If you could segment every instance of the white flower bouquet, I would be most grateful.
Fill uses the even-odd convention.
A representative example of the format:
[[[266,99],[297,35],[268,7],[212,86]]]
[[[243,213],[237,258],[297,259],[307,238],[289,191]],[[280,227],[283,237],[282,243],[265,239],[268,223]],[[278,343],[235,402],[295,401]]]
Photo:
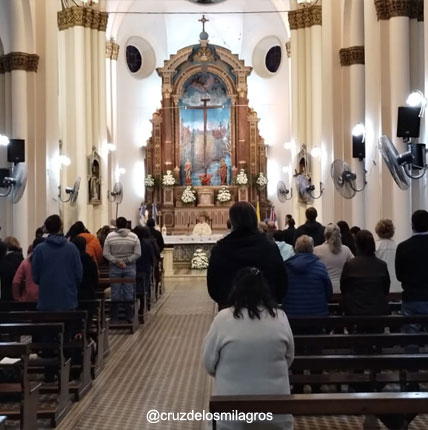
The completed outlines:
[[[244,169],[241,169],[236,178],[236,183],[239,185],[247,185],[248,183],[248,179],[247,174],[246,174]]]
[[[267,184],[267,179],[263,172],[260,172],[256,180],[256,185],[260,187],[265,187]]]
[[[191,186],[187,186],[184,190],[181,196],[181,200],[184,204],[188,204],[192,203],[196,201],[196,192]]]
[[[145,186],[149,188],[154,188],[155,184],[155,180],[153,176],[150,174],[148,174],[145,178]]]
[[[167,170],[166,174],[164,174],[162,180],[162,184],[165,186],[171,186],[175,185],[175,179],[173,175],[171,170]]]
[[[217,195],[217,201],[221,203],[226,203],[230,201],[231,201],[232,197],[230,192],[226,187],[222,187],[219,191]]]
[[[196,249],[192,257],[191,262],[191,269],[204,270],[208,268],[209,261],[208,257],[206,253],[203,249],[199,248],[200,249]]]

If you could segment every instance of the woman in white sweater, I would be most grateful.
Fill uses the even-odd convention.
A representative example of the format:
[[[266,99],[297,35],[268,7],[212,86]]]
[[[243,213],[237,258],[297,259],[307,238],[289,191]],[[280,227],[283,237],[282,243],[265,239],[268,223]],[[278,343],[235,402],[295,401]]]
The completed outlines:
[[[215,318],[203,343],[203,359],[207,372],[215,378],[213,394],[217,395],[272,394],[289,394],[290,390],[288,370],[294,357],[294,341],[287,317],[282,310],[278,310],[260,270],[254,267],[241,269],[237,275],[230,299],[234,306],[221,310]],[[270,429],[289,430],[293,428],[291,415],[276,415],[271,421],[248,423],[238,421],[217,423],[217,430]]]

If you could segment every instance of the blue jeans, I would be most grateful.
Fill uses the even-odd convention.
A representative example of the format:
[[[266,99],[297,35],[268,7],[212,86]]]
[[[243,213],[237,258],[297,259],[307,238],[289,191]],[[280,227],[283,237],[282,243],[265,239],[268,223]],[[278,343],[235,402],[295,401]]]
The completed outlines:
[[[111,283],[111,320],[119,320],[119,303],[113,303],[119,301],[133,302],[135,294],[135,280],[133,284],[127,283]],[[109,270],[110,278],[135,278],[136,275],[135,264],[128,264],[125,268],[121,268],[111,263]],[[125,318],[130,321],[133,320],[133,303],[124,303]]]

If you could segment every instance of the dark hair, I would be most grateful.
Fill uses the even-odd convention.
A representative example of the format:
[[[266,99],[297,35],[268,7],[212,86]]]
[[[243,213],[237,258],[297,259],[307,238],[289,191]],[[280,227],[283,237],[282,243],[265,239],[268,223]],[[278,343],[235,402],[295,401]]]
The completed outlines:
[[[46,240],[42,237],[37,237],[33,240],[32,245],[32,251],[34,251],[34,250],[37,246],[45,241]]]
[[[56,214],[52,215],[47,218],[46,219],[44,223],[44,227],[47,233],[50,234],[55,234],[59,233],[62,227],[62,221],[58,214],[57,216]]]
[[[230,230],[232,226],[230,220],[228,219],[226,223],[227,229]]]
[[[354,227],[350,228],[350,233],[351,231],[352,235],[356,236],[356,235],[360,230],[361,232],[361,228],[357,226],[352,226]]]
[[[257,216],[256,212],[253,206],[249,202],[241,201],[233,204],[229,211],[229,218],[234,231],[245,231],[256,232],[258,227],[258,223]]]
[[[72,239],[72,243],[76,246],[80,253],[82,253],[86,252],[86,242],[85,238],[80,236],[77,236]]]
[[[376,234],[382,239],[390,239],[394,236],[395,228],[391,219],[381,219],[376,225],[375,230]]]
[[[275,241],[279,242],[284,241],[283,234],[283,232],[279,230],[275,230],[273,233],[273,237]]]
[[[127,228],[128,223],[125,217],[118,217],[116,220],[116,226],[118,229]]]
[[[77,221],[72,225],[66,235],[67,238],[68,236],[71,240],[75,237],[82,233],[88,233],[88,231],[84,225],[82,221]]]
[[[356,238],[357,255],[369,256],[373,256],[376,250],[374,238],[371,232],[367,230],[362,230],[357,233]]]
[[[153,218],[149,218],[146,223],[146,225],[150,228],[154,228],[155,226],[155,222]]]
[[[293,217],[291,214],[287,214],[286,217],[287,218],[288,218],[289,220],[294,218]]]
[[[35,232],[35,237],[38,238],[43,236],[44,232],[43,227],[38,227]]]
[[[347,222],[342,220],[342,221],[337,222],[337,226],[338,226],[342,235],[345,233],[350,233],[350,229],[348,224]]]
[[[151,237],[151,233],[149,228],[145,226],[137,225],[133,230],[133,232],[137,235],[140,240],[143,239],[147,239]]]
[[[418,233],[427,232],[428,230],[428,212],[424,210],[416,210],[412,215],[411,221],[412,223],[412,228],[414,232]]]
[[[295,226],[295,220],[292,218],[288,220],[288,226],[291,227]]]
[[[250,319],[260,319],[264,307],[272,317],[276,317],[276,304],[272,296],[268,286],[262,273],[257,267],[245,267],[238,272],[234,280],[234,284],[229,297],[229,302],[234,308],[233,314],[236,319],[243,317],[241,309],[246,308]]]
[[[306,210],[305,215],[307,220],[311,222],[314,222],[316,219],[318,215],[317,211],[314,207],[310,207]]]

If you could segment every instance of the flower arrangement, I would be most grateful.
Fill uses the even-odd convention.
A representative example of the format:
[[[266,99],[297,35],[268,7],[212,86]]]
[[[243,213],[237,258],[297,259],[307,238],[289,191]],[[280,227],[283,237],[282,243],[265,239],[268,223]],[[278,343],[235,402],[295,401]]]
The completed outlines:
[[[167,170],[165,175],[163,175],[162,182],[163,185],[166,186],[171,186],[175,185],[175,179],[173,175],[171,170]]]
[[[247,174],[246,174],[244,169],[241,169],[236,178],[236,183],[239,185],[247,185],[248,183],[248,179]]]
[[[145,178],[145,186],[149,188],[154,188],[155,184],[155,180],[153,176],[150,174],[148,174]]]
[[[263,172],[260,172],[256,180],[256,185],[260,187],[265,187],[267,184],[267,179]]]
[[[196,249],[192,257],[191,262],[191,269],[204,270],[208,268],[209,261],[208,257],[206,253],[203,249],[199,248],[200,249]]]
[[[231,201],[232,197],[230,192],[226,187],[222,187],[219,191],[217,195],[217,201],[221,203],[226,203],[230,201]]]
[[[196,201],[196,192],[193,188],[192,186],[187,186],[184,190],[181,196],[181,200],[184,204],[188,204],[192,203]]]

